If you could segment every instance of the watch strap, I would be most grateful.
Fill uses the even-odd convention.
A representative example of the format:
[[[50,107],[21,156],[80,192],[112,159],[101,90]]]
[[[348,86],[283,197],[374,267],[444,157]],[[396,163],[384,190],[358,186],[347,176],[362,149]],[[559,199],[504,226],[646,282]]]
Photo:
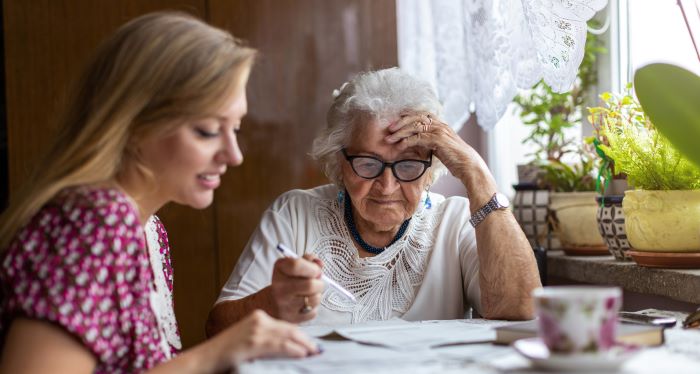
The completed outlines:
[[[487,203],[472,214],[470,220],[471,225],[475,228],[492,212],[496,210],[506,209],[507,207],[502,205],[498,203],[497,197],[498,193],[494,193],[494,194],[491,198]]]

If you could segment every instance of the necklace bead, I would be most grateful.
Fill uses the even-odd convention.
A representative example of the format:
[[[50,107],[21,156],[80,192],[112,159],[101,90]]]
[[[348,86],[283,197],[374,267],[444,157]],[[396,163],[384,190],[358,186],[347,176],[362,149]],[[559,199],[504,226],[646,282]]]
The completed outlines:
[[[397,233],[387,247],[374,247],[364,241],[361,237],[356,227],[352,213],[350,196],[345,190],[344,197],[344,216],[346,224],[355,241],[365,250],[370,253],[377,255],[382,253],[387,248],[392,245],[404,235],[410,222],[410,218],[404,221],[400,227]]]

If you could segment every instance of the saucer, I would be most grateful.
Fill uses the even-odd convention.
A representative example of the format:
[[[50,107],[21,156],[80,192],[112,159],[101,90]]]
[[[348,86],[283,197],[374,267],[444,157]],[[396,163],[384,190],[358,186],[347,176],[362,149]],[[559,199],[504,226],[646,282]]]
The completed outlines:
[[[518,340],[514,342],[513,346],[518,353],[530,360],[535,367],[547,370],[572,371],[586,371],[590,372],[613,371],[618,370],[623,363],[632,356],[639,351],[640,347],[631,345],[617,345],[608,351],[601,353],[552,354],[540,338],[528,338]]]
[[[627,252],[638,265],[646,267],[663,268],[694,269],[700,268],[700,253],[696,252],[651,252],[645,251],[629,250]]]
[[[575,246],[563,247],[561,248],[566,255],[573,256],[607,256],[611,255],[606,245],[598,246],[592,245],[594,246]]]

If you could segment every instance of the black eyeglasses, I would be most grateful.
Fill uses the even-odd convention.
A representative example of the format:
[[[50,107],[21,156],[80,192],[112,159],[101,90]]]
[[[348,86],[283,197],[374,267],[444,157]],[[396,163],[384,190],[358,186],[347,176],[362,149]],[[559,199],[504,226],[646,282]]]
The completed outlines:
[[[349,156],[343,147],[342,152],[346,159],[350,164],[354,172],[359,176],[365,179],[373,179],[381,175],[384,171],[386,167],[390,167],[395,178],[400,181],[405,182],[409,182],[414,181],[421,177],[432,164],[432,152],[428,161],[407,159],[393,162],[384,162],[383,160],[369,156]]]

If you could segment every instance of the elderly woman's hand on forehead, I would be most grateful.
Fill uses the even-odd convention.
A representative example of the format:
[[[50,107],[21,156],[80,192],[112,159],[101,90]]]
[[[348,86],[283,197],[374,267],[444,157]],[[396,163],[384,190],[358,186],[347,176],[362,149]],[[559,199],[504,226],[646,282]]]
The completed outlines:
[[[422,147],[432,150],[434,155],[445,165],[452,174],[459,178],[469,171],[472,167],[486,168],[485,163],[475,150],[470,146],[448,125],[432,113],[421,111],[404,113],[400,119],[388,127],[390,134],[385,139],[388,143],[397,145],[402,149],[413,147]]]

